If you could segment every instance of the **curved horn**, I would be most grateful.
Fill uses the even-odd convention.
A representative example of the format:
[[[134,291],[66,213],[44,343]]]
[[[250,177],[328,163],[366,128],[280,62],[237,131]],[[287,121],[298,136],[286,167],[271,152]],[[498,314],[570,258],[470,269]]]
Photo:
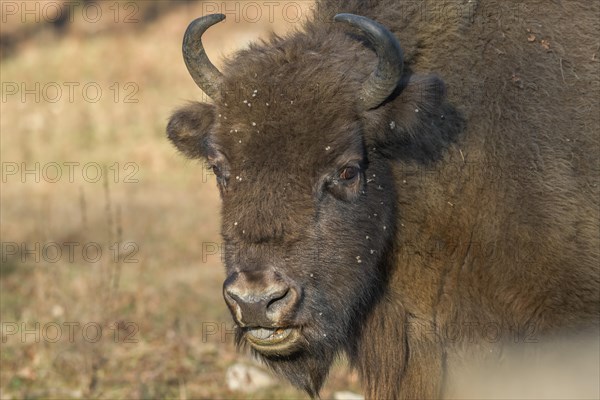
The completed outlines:
[[[363,84],[360,96],[364,103],[367,110],[375,108],[385,101],[390,94],[396,89],[402,75],[403,67],[403,52],[399,43],[393,34],[384,26],[366,17],[345,13],[335,15],[334,20],[337,22],[343,22],[360,30],[366,37],[369,43],[373,46],[378,58],[378,64],[375,70]]]
[[[225,19],[225,15],[221,14],[212,14],[198,18],[190,23],[184,35],[182,50],[185,63],[190,74],[198,86],[210,97],[214,99],[219,96],[219,87],[223,77],[219,70],[210,61],[204,49],[201,38],[205,31],[213,25]]]

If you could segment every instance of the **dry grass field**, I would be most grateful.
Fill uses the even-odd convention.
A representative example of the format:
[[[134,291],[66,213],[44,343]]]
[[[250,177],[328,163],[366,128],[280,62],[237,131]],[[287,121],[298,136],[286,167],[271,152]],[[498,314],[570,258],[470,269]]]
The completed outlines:
[[[27,2],[28,15],[22,2],[2,1],[2,49],[1,156],[2,160],[0,318],[2,324],[0,398],[307,398],[284,382],[250,394],[228,390],[225,380],[226,368],[238,362],[253,363],[247,355],[236,353],[231,335],[232,321],[220,294],[224,274],[217,246],[219,242],[219,200],[213,177],[200,162],[185,161],[167,141],[164,131],[171,110],[185,102],[203,98],[185,68],[181,54],[181,41],[187,24],[217,2],[180,2],[73,2],[72,21],[60,29],[51,24],[58,2]],[[296,25],[295,10],[289,10],[290,19],[275,10],[272,21],[265,8],[260,19],[241,2],[224,23],[206,33],[207,52],[217,64],[222,57],[273,30],[282,33]],[[336,390],[359,390],[356,377],[340,361],[322,395],[330,398]],[[307,13],[311,2],[297,2]]]

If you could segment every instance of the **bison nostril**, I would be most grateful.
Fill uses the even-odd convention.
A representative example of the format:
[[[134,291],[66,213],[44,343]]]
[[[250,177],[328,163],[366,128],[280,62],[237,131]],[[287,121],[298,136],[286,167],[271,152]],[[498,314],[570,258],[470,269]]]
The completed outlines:
[[[284,290],[279,292],[280,293],[275,293],[271,295],[271,299],[267,302],[266,308],[268,309],[275,303],[279,302],[285,298],[288,294],[290,290],[289,288],[288,288]]]

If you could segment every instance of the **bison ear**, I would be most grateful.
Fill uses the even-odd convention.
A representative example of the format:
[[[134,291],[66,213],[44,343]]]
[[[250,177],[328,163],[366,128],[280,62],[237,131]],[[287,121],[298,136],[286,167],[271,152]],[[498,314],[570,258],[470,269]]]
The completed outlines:
[[[176,111],[171,117],[167,126],[167,134],[172,143],[188,158],[194,158],[207,157],[209,150],[209,136],[215,121],[215,107],[210,104],[194,102]]]
[[[401,81],[396,91],[396,95],[378,109],[371,111],[379,114],[379,118],[374,118],[379,126],[370,131],[375,133],[374,142],[379,144],[390,145],[399,145],[427,141],[439,133],[440,121],[445,120],[445,84],[440,78],[434,75],[411,75]]]

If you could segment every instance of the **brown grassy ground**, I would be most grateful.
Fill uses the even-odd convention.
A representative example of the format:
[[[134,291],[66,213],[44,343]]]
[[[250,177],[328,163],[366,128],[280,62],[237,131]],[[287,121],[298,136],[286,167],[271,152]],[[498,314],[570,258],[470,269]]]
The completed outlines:
[[[284,383],[250,395],[227,391],[224,371],[233,363],[250,359],[236,352],[228,331],[232,323],[220,294],[223,275],[219,254],[206,256],[202,243],[219,243],[219,201],[213,177],[206,173],[201,163],[183,160],[165,139],[164,130],[169,113],[179,104],[202,97],[186,71],[180,52],[181,39],[188,22],[203,12],[202,3],[183,3],[171,10],[165,7],[158,17],[131,24],[115,23],[109,2],[104,2],[102,19],[94,25],[77,15],[64,36],[47,31],[29,36],[1,61],[3,92],[0,126],[2,166],[1,220],[2,256],[0,287],[2,334],[0,385],[1,398],[305,398],[304,394]],[[209,55],[215,60],[273,29],[282,32],[295,26],[279,18],[273,25],[265,16],[259,23],[236,22],[232,18],[205,34]],[[334,390],[351,389],[359,392],[355,376],[342,363],[335,369],[323,395],[330,398]],[[32,29],[32,22],[20,23],[20,14],[4,23],[5,32]],[[34,90],[36,82],[40,84],[40,101],[31,93],[21,98],[21,85]],[[35,169],[38,164],[40,177],[21,174],[23,168]],[[100,87],[103,93],[97,103],[89,100],[95,96],[94,87]],[[20,92],[10,96],[6,84],[16,84]],[[102,166],[102,176],[96,181],[96,165]],[[56,87],[60,87],[63,95],[55,101]],[[96,256],[95,247],[101,245],[102,255]],[[83,86],[92,86],[84,97]],[[75,88],[71,99],[68,84]],[[57,164],[62,176],[56,180]],[[311,2],[299,2],[307,9]]]

